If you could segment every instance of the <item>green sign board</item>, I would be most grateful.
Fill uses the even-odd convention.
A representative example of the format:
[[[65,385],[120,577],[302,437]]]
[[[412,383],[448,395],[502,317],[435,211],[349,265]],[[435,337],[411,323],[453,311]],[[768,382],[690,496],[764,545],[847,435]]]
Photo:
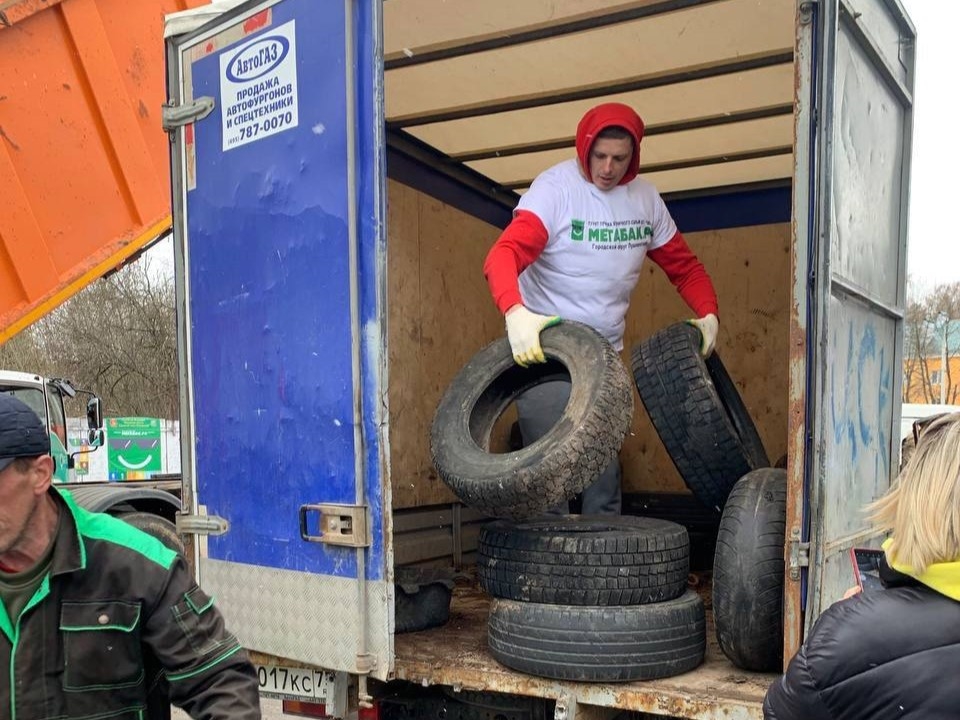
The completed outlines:
[[[161,434],[160,419],[152,418],[121,417],[107,419],[106,426],[109,479],[117,481],[149,478],[154,474],[162,471]]]

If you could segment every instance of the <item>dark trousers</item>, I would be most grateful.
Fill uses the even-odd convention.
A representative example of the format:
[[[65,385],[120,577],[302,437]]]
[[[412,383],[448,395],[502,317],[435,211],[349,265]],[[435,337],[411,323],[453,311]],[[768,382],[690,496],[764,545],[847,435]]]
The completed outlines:
[[[567,381],[552,381],[535,386],[518,397],[516,401],[518,413],[518,423],[524,446],[531,444],[549,432],[562,416],[570,395],[571,383]],[[621,511],[621,470],[618,457],[614,459],[610,464],[591,485],[582,492],[582,514],[600,514],[619,515]],[[568,502],[564,502],[549,510],[549,514],[567,514],[569,510]]]

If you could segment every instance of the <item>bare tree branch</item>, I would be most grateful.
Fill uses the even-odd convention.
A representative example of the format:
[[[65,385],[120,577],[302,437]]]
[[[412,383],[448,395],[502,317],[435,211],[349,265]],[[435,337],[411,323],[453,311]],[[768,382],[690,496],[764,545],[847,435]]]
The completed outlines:
[[[179,401],[174,303],[175,295],[172,279],[151,270],[148,262],[140,260],[89,286],[59,308],[0,347],[0,367],[54,377],[68,377],[79,387],[95,392],[103,398],[105,411],[108,415],[177,418]]]

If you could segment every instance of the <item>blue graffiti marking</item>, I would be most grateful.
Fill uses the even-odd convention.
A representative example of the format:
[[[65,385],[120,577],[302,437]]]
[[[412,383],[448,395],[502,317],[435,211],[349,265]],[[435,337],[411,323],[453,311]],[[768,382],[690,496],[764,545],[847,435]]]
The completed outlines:
[[[863,411],[864,406],[862,381],[864,367],[868,360],[875,359],[876,355],[876,336],[873,327],[868,325],[865,329],[860,345],[857,368],[858,372],[857,393],[858,415],[860,434],[860,438],[864,445],[870,445],[872,438],[871,426],[864,420]]]

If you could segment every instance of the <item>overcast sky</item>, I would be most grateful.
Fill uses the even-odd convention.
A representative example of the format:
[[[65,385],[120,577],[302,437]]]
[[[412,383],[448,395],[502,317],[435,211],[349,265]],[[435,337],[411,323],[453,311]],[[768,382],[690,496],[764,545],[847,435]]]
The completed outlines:
[[[957,174],[960,163],[960,136],[957,92],[958,48],[960,41],[957,31],[960,26],[960,3],[955,0],[901,0],[917,29],[917,73],[914,104],[914,133],[908,264],[908,272],[912,280],[927,287],[937,283],[960,281],[960,235],[953,226],[952,215],[946,211],[958,204]]]

